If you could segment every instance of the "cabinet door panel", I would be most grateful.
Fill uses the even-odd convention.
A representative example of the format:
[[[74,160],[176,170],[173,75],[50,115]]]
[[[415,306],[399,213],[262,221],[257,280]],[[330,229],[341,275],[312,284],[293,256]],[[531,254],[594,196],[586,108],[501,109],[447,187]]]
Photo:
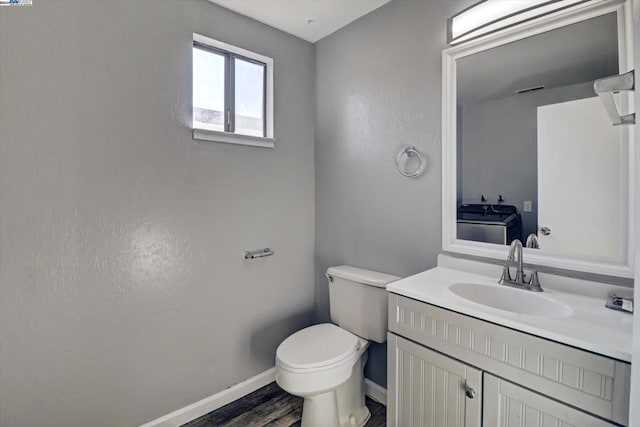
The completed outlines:
[[[397,336],[389,334],[388,346],[389,356],[389,372],[387,420],[387,426],[418,427],[479,427],[481,412],[481,371]],[[473,389],[476,395],[472,398],[467,397],[465,393],[468,388]]]
[[[612,427],[615,425],[605,421],[516,385],[485,372],[484,379],[483,425],[495,427]]]

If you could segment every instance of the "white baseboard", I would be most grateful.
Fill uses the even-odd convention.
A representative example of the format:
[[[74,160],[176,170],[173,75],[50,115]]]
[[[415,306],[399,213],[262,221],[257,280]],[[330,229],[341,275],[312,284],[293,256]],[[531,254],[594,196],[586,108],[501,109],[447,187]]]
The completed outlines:
[[[178,427],[186,423],[213,411],[275,381],[275,367],[220,392],[149,422],[141,425],[140,427]],[[386,406],[387,398],[387,390],[381,386],[368,379],[365,378],[365,394],[375,401]]]
[[[387,404],[387,390],[381,386],[370,380],[365,377],[365,394],[373,400],[386,406]]]
[[[177,427],[202,416],[238,399],[258,389],[275,381],[275,367],[222,391],[192,404],[149,422],[142,425],[139,427]]]

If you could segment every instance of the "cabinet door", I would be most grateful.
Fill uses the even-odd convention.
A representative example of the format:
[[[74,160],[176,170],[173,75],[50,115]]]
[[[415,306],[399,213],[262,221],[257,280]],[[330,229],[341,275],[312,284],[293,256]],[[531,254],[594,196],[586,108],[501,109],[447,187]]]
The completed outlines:
[[[387,425],[391,427],[479,427],[481,423],[481,403],[482,399],[481,380],[481,371],[407,340],[390,333],[388,337],[388,388]]]
[[[497,427],[581,427],[607,427],[615,425],[556,401],[484,372],[484,378],[483,425]]]

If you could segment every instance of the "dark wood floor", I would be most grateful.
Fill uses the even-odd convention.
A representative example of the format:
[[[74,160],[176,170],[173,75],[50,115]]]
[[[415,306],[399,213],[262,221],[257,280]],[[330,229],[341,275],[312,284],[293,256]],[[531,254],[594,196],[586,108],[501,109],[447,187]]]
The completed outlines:
[[[284,391],[274,382],[240,399],[186,424],[182,427],[211,427],[215,426],[234,427],[261,427],[265,426],[274,427],[285,427],[300,426],[303,399],[289,394]],[[386,407],[368,398],[365,401],[371,413],[371,417],[365,427],[380,427],[386,425]]]

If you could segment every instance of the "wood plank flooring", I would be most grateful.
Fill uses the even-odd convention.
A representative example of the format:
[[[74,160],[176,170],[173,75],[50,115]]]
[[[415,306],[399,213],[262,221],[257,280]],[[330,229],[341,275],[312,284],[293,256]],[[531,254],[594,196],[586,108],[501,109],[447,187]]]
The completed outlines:
[[[274,382],[240,399],[188,423],[182,427],[279,427],[296,427],[300,426],[303,399],[289,394],[283,390]],[[365,427],[382,427],[386,425],[386,407],[368,398],[365,401],[371,413],[371,417]]]

